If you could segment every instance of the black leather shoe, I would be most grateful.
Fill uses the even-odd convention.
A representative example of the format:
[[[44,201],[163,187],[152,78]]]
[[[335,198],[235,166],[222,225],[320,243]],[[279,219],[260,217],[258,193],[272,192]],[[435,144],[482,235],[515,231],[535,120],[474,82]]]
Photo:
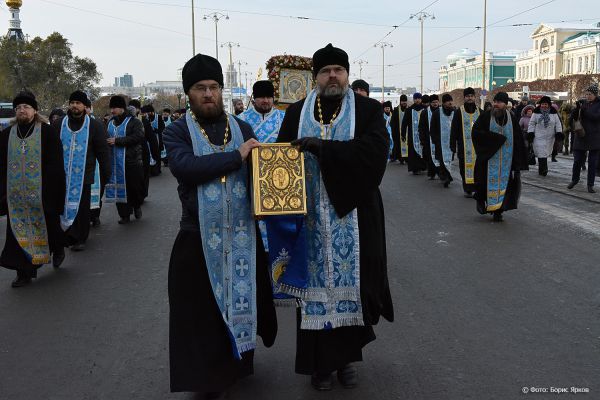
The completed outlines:
[[[578,182],[574,181],[571,181],[567,187],[568,189],[572,189],[576,186]]]
[[[588,193],[596,193],[596,192],[593,188],[593,186],[589,186],[588,184],[587,189]]]
[[[558,162],[558,159],[557,161],[556,157],[553,156],[551,159],[552,162]]]
[[[134,215],[136,219],[141,219],[142,217],[142,211],[141,207],[134,209]]]
[[[53,253],[52,261],[54,269],[55,268],[59,268],[60,266],[63,262],[65,258],[65,256],[64,249],[63,251],[58,253],[56,252]]]
[[[502,222],[503,220],[503,218],[502,213],[496,212],[494,212],[493,217],[493,221],[496,222]]]
[[[121,217],[118,222],[120,224],[128,224],[130,221],[130,217],[128,216],[126,217]]]
[[[464,197],[467,198],[472,198],[473,196],[472,192],[464,192]]]
[[[485,203],[484,201],[479,201],[478,199],[477,203],[476,208],[478,212],[479,213],[483,215],[486,214],[486,210]]]
[[[332,384],[333,386],[332,378],[332,374],[322,374],[314,373],[311,378],[311,384],[316,390],[321,391],[328,391],[332,390]]]
[[[337,371],[337,376],[340,383],[343,387],[348,389],[355,388],[358,384],[358,375],[356,367],[349,364],[343,368]]]
[[[76,244],[75,244],[70,247],[71,251],[76,251],[74,252],[83,251],[85,248],[85,243],[78,243]]]
[[[449,180],[445,180],[443,184],[444,188],[448,188],[451,181]]]
[[[18,277],[14,279],[11,285],[11,287],[16,288],[25,286],[31,283],[32,282],[32,278],[28,278]]]
[[[95,228],[100,226],[101,224],[100,218],[96,217],[92,219],[92,227],[94,227]]]

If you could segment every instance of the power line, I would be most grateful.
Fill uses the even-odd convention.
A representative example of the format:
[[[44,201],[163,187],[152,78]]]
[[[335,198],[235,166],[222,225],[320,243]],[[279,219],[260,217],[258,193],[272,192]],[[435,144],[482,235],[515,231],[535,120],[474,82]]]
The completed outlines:
[[[368,48],[359,55],[356,57],[354,61],[358,59],[380,43],[393,33],[396,30],[412,19],[410,17],[398,25],[393,27],[389,32],[380,39],[372,46]],[[419,12],[423,12],[424,11],[436,3],[440,1],[439,0],[435,0],[429,4],[419,11]]]
[[[313,17],[289,15],[268,13],[226,9],[221,9],[205,8],[195,7],[201,10],[214,11],[262,16],[302,20],[309,21],[328,22],[346,24],[383,27],[394,27],[394,25],[379,24],[356,21],[352,21],[329,19]],[[151,1],[131,0],[119,0],[123,2],[142,4],[174,7],[183,8],[191,8],[191,5],[171,4]]]

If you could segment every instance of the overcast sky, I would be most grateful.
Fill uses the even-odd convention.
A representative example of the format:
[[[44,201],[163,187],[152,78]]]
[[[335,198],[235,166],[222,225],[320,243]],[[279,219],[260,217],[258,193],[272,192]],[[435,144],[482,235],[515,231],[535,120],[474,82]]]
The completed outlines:
[[[284,53],[311,57],[315,50],[331,42],[349,53],[351,62],[362,59],[369,63],[363,67],[363,79],[380,87],[382,76],[382,50],[373,46],[388,34],[384,41],[394,46],[385,50],[385,64],[395,64],[385,70],[385,84],[403,86],[419,86],[419,65],[420,33],[418,21],[408,19],[410,15],[424,9],[436,16],[435,20],[425,20],[424,57],[425,88],[433,90],[438,88],[437,72],[448,54],[466,47],[482,51],[483,32],[474,28],[483,24],[483,0],[427,0],[419,2],[400,0],[371,1],[276,0],[196,0],[196,52],[215,55],[215,25],[212,20],[204,21],[203,16],[220,10],[230,16],[218,23],[219,42],[240,43],[233,50],[234,62],[243,61],[242,69],[256,78],[257,71],[271,56]],[[68,38],[76,55],[93,58],[103,76],[102,85],[112,84],[115,76],[131,73],[136,85],[161,80],[177,80],[180,69],[192,55],[191,0],[24,0],[21,15],[23,32],[32,36],[46,36],[56,30]],[[570,21],[574,24],[600,22],[600,0],[488,0],[488,25],[501,21],[488,29],[488,51],[500,51],[512,49],[528,50],[531,46],[530,34],[540,22]],[[3,0],[0,6],[0,31],[7,31],[9,14]],[[227,48],[219,48],[219,58],[224,65],[229,56]],[[351,63],[351,79],[358,78],[359,66]],[[513,24],[533,24],[520,27],[508,26]]]

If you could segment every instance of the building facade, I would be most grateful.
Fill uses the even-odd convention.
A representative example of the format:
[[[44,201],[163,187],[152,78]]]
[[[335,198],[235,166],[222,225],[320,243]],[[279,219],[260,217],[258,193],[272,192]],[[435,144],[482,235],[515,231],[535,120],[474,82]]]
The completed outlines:
[[[531,36],[533,48],[520,54],[516,61],[517,81],[528,82],[540,79],[557,79],[561,76],[575,74],[594,73],[598,72],[598,52],[600,48],[600,24],[588,25],[556,24],[542,24],[534,30]]]
[[[447,65],[442,66],[439,71],[439,84],[440,92],[445,92],[468,87],[481,87],[483,79],[483,58],[480,53],[472,49],[464,48],[457,52],[449,55],[447,58]],[[486,76],[485,90],[492,90],[496,87],[514,81],[515,77],[515,60],[519,52],[511,50],[497,53],[486,52],[485,68]]]
[[[120,77],[115,77],[114,82],[114,86],[117,87],[132,88],[134,87],[133,76],[127,73]]]

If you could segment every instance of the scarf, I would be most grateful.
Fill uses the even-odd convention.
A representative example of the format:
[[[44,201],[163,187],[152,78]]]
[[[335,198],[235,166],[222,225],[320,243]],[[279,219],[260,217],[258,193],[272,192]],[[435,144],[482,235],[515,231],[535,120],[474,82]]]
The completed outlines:
[[[7,158],[7,192],[8,214],[12,233],[28,259],[33,265],[42,265],[50,262],[50,253],[46,222],[43,208],[42,195],[42,168],[41,123],[36,122],[32,134],[25,138],[18,138],[18,125],[13,125],[9,134]]]
[[[247,185],[248,169],[246,162],[239,170],[231,172],[224,178],[218,178],[197,186],[199,224],[206,266],[214,297],[221,313],[232,343],[233,354],[236,359],[241,359],[241,354],[256,347],[257,316],[256,295],[256,238],[254,221],[252,217]],[[201,132],[200,127],[190,114],[186,112],[186,122],[192,141],[194,155],[199,157],[216,153],[215,148]],[[231,138],[224,151],[236,151],[244,142],[240,127],[233,116],[227,115],[231,132]]]
[[[547,129],[550,121],[550,110],[546,110],[540,109],[541,113],[541,117],[540,117],[544,124],[544,127]]]
[[[77,215],[81,199],[85,175],[85,171],[89,138],[90,118],[86,115],[83,123],[80,129],[76,131],[71,130],[68,123],[69,117],[63,118],[60,135],[63,146],[64,165],[66,180],[66,196],[64,210],[60,218],[63,230],[67,230],[73,223]]]

